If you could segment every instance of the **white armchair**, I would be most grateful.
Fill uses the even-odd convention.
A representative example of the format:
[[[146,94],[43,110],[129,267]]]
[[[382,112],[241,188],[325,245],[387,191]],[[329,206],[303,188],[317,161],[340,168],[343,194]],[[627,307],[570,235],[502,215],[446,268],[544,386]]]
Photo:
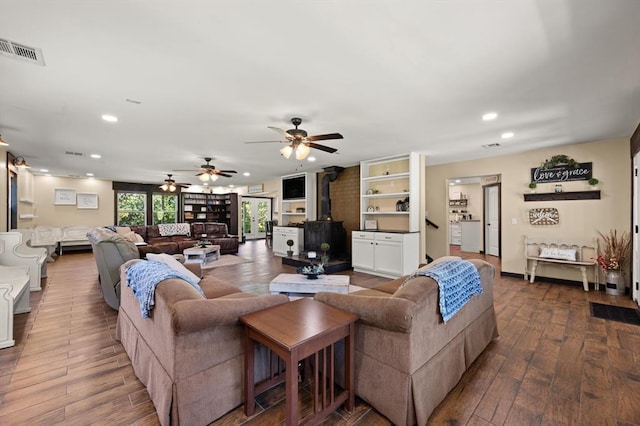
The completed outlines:
[[[23,240],[23,235],[19,232],[0,232],[0,239],[4,241],[4,249],[0,256],[0,265],[5,266],[24,266],[28,267],[30,287],[30,291],[41,291],[41,279],[46,276],[46,263],[47,253],[46,249],[42,248],[29,247]]]
[[[13,315],[23,313],[30,312],[29,297],[29,279],[28,268],[25,266],[0,266],[0,348],[4,348],[12,346],[16,343],[13,338]],[[0,240],[0,253],[4,252],[4,240]]]
[[[47,249],[47,262],[54,262],[53,255],[55,254],[55,250],[62,238],[62,229],[58,227],[54,227],[45,225],[34,227],[30,245],[33,247],[43,247]]]

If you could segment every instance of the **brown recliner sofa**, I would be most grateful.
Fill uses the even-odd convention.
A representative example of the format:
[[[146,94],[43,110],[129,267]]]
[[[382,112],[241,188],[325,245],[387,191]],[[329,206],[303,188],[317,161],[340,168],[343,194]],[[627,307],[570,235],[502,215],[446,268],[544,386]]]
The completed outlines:
[[[203,234],[207,235],[206,239],[212,244],[220,246],[220,254],[237,254],[239,247],[239,237],[228,234],[227,225],[224,223],[214,223],[210,222],[200,223],[199,222],[190,224],[190,235],[181,235],[161,236],[158,225],[136,226],[131,226],[130,229],[141,236],[148,245],[139,247],[140,257],[144,258],[147,253],[183,254],[184,249],[192,247],[200,240]]]
[[[498,334],[493,303],[493,284],[495,270],[492,265],[482,260],[470,260],[476,267],[480,275],[483,294],[474,296],[445,324],[439,311],[439,293],[437,281],[421,275],[402,286],[405,276],[373,288],[349,294],[317,293],[315,299],[361,316],[356,327],[355,345],[356,349],[355,374],[356,394],[397,425],[425,425],[433,411],[459,381],[463,374],[486,347]]]
[[[238,236],[230,235],[228,232],[228,226],[224,223],[204,222],[202,223],[192,223],[191,230],[192,228],[192,233],[196,238],[200,238],[201,235],[205,234],[208,241],[215,245],[220,245],[220,254],[233,254],[238,253],[239,243]]]
[[[136,258],[121,266],[121,299],[116,331],[116,338],[121,341],[131,361],[135,374],[146,387],[162,425],[204,425],[212,422],[243,403],[244,358],[243,329],[237,318],[242,315],[288,302],[287,296],[279,295],[257,296],[242,292],[238,288],[209,276],[202,279],[200,285],[206,296],[206,300],[186,281],[176,278],[165,279],[155,289],[155,302],[150,318],[142,318],[140,305],[127,282],[126,268],[136,262],[146,262]],[[263,348],[257,347],[256,381],[267,378],[269,361],[268,352]],[[199,271],[199,266],[192,264],[189,269]]]

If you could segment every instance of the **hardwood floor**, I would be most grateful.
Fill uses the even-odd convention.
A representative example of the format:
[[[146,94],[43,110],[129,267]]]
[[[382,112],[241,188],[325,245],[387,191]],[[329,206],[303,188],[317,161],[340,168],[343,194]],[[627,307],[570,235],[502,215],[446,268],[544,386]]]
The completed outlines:
[[[521,279],[498,276],[495,283],[495,303],[500,335],[479,358],[430,418],[430,424],[464,425],[640,425],[640,327],[589,317],[589,301],[633,307],[633,302],[627,297],[606,295],[604,291],[586,293],[579,287],[538,282],[530,284]],[[31,293],[32,313],[15,316],[14,334],[17,346],[0,350],[0,425],[45,424],[122,424],[157,425],[158,420],[147,392],[133,374],[128,357],[114,335],[117,314],[103,302],[98,286],[96,266],[91,253],[68,253],[50,264],[42,292]],[[218,278],[248,287],[268,282],[280,272],[292,272],[294,268],[285,266],[266,249],[263,240],[241,245],[240,255],[255,262],[216,268],[213,272]],[[257,397],[258,413],[247,420],[240,407],[213,424],[219,425],[283,425],[283,388],[276,388]],[[323,424],[364,425],[389,425],[389,421],[359,399],[353,414],[338,410]],[[368,287],[387,280],[378,277],[350,272],[353,284]],[[499,260],[488,255],[486,259],[499,266]]]

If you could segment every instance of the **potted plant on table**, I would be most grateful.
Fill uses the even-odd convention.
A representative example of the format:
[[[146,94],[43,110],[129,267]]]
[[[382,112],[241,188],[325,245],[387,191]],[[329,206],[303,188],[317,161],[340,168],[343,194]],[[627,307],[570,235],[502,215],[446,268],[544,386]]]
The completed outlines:
[[[328,252],[330,248],[330,244],[325,242],[320,245],[321,252],[322,250],[323,254],[321,257],[322,264],[327,264],[329,263],[329,259]]]
[[[286,242],[287,246],[289,247],[287,251],[287,255],[288,257],[292,257],[293,256],[293,252],[292,247],[294,245],[294,241],[292,239],[288,239]]]

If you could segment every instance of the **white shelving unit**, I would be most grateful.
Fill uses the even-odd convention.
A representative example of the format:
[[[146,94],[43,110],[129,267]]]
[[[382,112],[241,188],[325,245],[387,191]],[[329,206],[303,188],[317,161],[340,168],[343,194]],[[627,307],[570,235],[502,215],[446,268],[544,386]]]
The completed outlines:
[[[419,205],[419,171],[420,159],[417,153],[408,154],[388,157],[361,162],[361,196],[360,203],[361,229],[365,229],[365,220],[374,219],[378,221],[378,229],[391,229],[412,232],[416,232],[420,230]],[[407,198],[409,202],[407,206],[403,203]]]
[[[388,277],[395,277],[413,272],[419,266],[420,248],[420,222],[423,218],[419,215],[420,207],[420,171],[421,157],[417,152],[361,162],[360,199],[360,230],[352,232],[352,264],[355,271]],[[366,222],[376,220],[376,231],[370,231]]]
[[[286,226],[296,224],[305,221],[316,220],[316,207],[315,203],[316,197],[316,175],[313,173],[307,173],[305,172],[281,177],[281,200],[280,213],[281,219],[279,225]],[[282,189],[282,182],[287,179],[301,177],[303,176],[305,180],[305,196],[302,198],[288,199],[284,199],[284,192]]]

